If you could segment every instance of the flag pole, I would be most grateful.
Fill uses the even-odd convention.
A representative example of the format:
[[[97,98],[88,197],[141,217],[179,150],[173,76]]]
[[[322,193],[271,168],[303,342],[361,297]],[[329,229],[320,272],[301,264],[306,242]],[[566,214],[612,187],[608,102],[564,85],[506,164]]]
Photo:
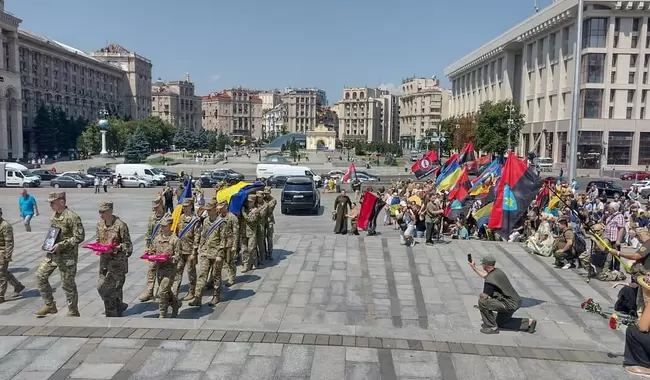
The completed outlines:
[[[570,144],[569,177],[569,181],[577,180],[578,138],[579,125],[580,101],[581,62],[582,54],[583,14],[584,0],[578,0],[578,12],[576,20],[576,47],[573,53],[574,64],[572,104],[571,131],[569,143]]]

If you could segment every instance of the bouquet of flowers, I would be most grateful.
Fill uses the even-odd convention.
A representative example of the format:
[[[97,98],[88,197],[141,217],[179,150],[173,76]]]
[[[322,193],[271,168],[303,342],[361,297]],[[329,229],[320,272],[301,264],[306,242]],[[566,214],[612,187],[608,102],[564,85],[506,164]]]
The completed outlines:
[[[111,251],[117,247],[117,245],[113,244],[107,244],[107,245],[96,243],[90,243],[83,246],[83,248],[85,248],[89,249],[93,251],[98,255],[103,255],[101,254],[107,253]]]
[[[595,302],[591,297],[581,304],[581,308],[585,310],[590,313],[598,315],[604,318],[608,318],[608,315],[602,311],[602,308],[599,303]]]
[[[585,310],[590,313],[598,315],[604,318],[608,318],[609,326],[612,329],[617,329],[621,325],[625,325],[625,326],[633,324],[636,322],[636,318],[632,316],[625,315],[621,315],[614,313],[610,314],[603,312],[601,306],[596,302],[590,298],[581,304],[581,308]]]

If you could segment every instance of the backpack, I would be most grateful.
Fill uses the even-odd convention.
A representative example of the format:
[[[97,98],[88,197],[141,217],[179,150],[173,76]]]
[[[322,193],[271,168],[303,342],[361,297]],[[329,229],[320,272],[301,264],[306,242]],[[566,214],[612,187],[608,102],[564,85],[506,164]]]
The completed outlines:
[[[580,232],[579,224],[574,224],[573,231],[574,233],[573,250],[576,255],[580,255],[581,254],[587,250],[586,242],[584,237],[581,231]]]

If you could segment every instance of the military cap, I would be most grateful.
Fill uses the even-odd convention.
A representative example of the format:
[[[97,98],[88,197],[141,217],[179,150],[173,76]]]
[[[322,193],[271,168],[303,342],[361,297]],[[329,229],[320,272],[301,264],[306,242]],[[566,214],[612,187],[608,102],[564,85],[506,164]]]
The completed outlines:
[[[182,203],[183,208],[184,207],[191,206],[193,205],[193,200],[190,198],[185,198]]]
[[[173,219],[169,215],[165,215],[159,222],[161,226],[168,226],[173,224]]]
[[[209,210],[213,209],[217,207],[217,203],[216,200],[213,199],[206,203],[204,207],[203,206],[204,210]]]
[[[99,210],[100,212],[111,211],[113,210],[113,202],[101,202],[99,206]]]
[[[256,200],[256,195],[254,194],[249,194],[247,198],[247,201],[252,202]]]
[[[484,265],[488,265],[493,266],[496,264],[496,260],[495,257],[489,254],[487,255],[486,255],[482,258],[481,263]]]
[[[152,201],[152,205],[153,207],[162,206],[163,204],[163,199],[161,197],[157,197]]]
[[[228,207],[228,203],[224,201],[217,203],[216,207],[218,210],[227,209]]]
[[[255,196],[256,194],[256,197],[260,198],[264,196],[264,192],[262,191],[256,191]]]
[[[50,203],[55,201],[56,200],[62,199],[65,200],[66,198],[66,193],[64,192],[53,192],[48,194],[48,202]]]

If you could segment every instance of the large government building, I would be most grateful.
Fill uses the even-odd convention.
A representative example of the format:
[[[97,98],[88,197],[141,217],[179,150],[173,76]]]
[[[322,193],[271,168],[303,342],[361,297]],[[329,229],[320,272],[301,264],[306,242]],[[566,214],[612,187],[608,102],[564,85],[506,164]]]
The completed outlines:
[[[513,99],[520,107],[526,119],[519,145],[519,152],[535,151],[541,156],[551,157],[557,165],[567,163],[571,114],[576,38],[577,0],[556,0],[552,4],[446,68],[445,75],[452,81],[452,96],[450,106],[450,116],[468,115],[477,111],[481,103],[488,100],[497,101]],[[583,27],[579,122],[578,168],[609,168],[624,169],[641,168],[650,164],[650,83],[648,78],[650,67],[650,38],[649,29],[650,1],[585,0]]]
[[[95,52],[88,54],[60,42],[19,29],[21,20],[4,10],[4,1],[0,0],[0,34],[4,48],[0,50],[0,160],[21,158],[37,150],[32,134],[34,118],[39,105],[60,107],[70,116],[92,120],[98,117],[100,110],[108,110],[112,115],[141,119],[148,117],[151,112],[151,73],[152,65],[150,61],[116,44],[109,45]]]

